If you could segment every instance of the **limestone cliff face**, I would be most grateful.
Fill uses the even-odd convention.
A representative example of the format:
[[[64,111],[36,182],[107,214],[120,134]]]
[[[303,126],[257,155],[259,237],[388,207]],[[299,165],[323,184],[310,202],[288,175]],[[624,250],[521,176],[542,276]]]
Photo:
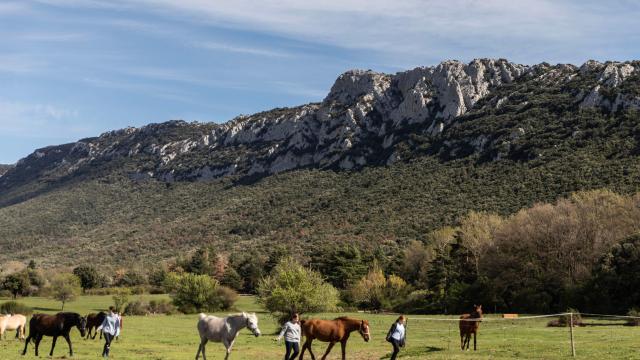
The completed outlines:
[[[0,178],[14,166],[10,165],[0,164]]]
[[[0,188],[9,186],[15,179],[70,176],[94,166],[105,166],[117,160],[127,164],[126,169],[131,178],[139,180],[153,178],[168,182],[182,180],[203,180],[231,175],[246,176],[262,176],[302,167],[352,169],[370,165],[390,164],[400,159],[395,145],[409,133],[435,138],[447,138],[447,131],[468,114],[481,108],[519,105],[517,93],[505,92],[508,86],[527,82],[559,87],[574,97],[577,108],[595,108],[610,112],[626,109],[640,109],[640,98],[637,92],[624,90],[629,83],[638,84],[640,62],[588,62],[581,66],[540,64],[532,66],[515,64],[503,59],[478,59],[467,64],[456,61],[447,61],[432,67],[421,67],[391,75],[371,71],[353,70],[340,75],[323,102],[291,108],[276,109],[252,115],[238,117],[224,124],[207,124],[176,121],[114,131],[70,144],[40,149],[19,162],[17,166],[0,179]],[[486,140],[491,136],[484,135],[463,140],[479,151],[494,143]],[[512,137],[523,136],[524,129],[514,129]],[[445,146],[461,139],[446,139]]]

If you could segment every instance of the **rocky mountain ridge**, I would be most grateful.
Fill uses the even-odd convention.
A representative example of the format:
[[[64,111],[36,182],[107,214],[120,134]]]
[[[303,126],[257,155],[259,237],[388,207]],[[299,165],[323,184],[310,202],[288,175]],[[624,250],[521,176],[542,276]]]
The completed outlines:
[[[1,177],[12,168],[14,167],[11,165],[4,164],[0,164],[0,177]]]
[[[608,114],[640,108],[640,62],[587,62],[581,66],[540,64],[531,66],[515,64],[503,59],[478,59],[466,64],[456,61],[446,61],[431,67],[420,67],[391,75],[372,71],[352,70],[340,75],[323,101],[292,108],[280,108],[251,115],[243,115],[223,124],[174,121],[113,131],[73,143],[40,149],[20,161],[10,170],[0,170],[0,192],[17,184],[39,179],[54,181],[119,163],[134,180],[155,179],[168,182],[184,180],[204,180],[227,176],[264,176],[298,168],[355,169],[370,165],[387,165],[403,159],[402,147],[415,146],[416,135],[428,144],[426,151],[447,158],[485,152],[495,161],[510,155],[510,143],[528,134],[526,127],[516,125],[506,131],[507,135],[496,136],[495,132],[479,130],[469,134],[464,132],[471,118],[510,111],[516,114],[531,108],[530,98],[542,89],[555,89],[555,95],[568,97],[577,111],[593,109]],[[527,154],[529,159],[539,155]]]

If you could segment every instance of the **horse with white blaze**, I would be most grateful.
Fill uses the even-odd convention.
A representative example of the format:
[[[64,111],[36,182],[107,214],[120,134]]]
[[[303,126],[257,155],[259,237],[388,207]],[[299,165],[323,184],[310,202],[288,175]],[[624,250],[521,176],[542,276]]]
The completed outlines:
[[[243,313],[242,314],[230,315],[223,318],[218,317],[201,313],[197,325],[201,341],[196,356],[196,360],[198,360],[201,352],[204,360],[206,360],[205,347],[208,341],[218,342],[222,342],[226,349],[226,353],[225,360],[228,358],[235,340],[240,330],[246,327],[257,337],[261,335],[258,325],[258,319],[255,313]]]

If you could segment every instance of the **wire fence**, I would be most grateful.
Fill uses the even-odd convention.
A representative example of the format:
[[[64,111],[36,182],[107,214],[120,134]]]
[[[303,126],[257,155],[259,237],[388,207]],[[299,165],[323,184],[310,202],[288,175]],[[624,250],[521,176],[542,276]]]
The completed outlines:
[[[640,326],[630,327],[631,322],[640,322],[640,316],[566,312],[553,314],[504,317],[490,315],[481,319],[462,319],[455,317],[409,316],[406,329],[412,328],[411,333],[422,333],[431,348],[452,351],[461,348],[459,330],[459,322],[479,322],[478,341],[479,348],[492,351],[499,355],[501,351],[511,356],[544,358],[549,354],[556,356],[574,356],[582,350],[582,355],[597,356],[601,358],[629,358],[629,354],[637,354],[640,349]]]

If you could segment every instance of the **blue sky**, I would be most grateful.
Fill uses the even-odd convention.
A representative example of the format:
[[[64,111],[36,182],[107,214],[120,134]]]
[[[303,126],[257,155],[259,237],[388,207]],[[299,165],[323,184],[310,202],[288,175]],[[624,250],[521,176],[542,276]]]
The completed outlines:
[[[13,163],[39,147],[73,141],[114,129],[174,119],[223,122],[237,116],[277,107],[321,101],[337,76],[348,69],[359,68],[393,72],[452,59],[467,61],[481,57],[503,57],[515,62],[530,64],[542,62],[582,64],[586,59],[609,60],[640,60],[640,3],[636,1],[452,0],[445,1],[417,0],[320,1],[304,0],[218,1],[206,0],[0,0],[0,163]]]

